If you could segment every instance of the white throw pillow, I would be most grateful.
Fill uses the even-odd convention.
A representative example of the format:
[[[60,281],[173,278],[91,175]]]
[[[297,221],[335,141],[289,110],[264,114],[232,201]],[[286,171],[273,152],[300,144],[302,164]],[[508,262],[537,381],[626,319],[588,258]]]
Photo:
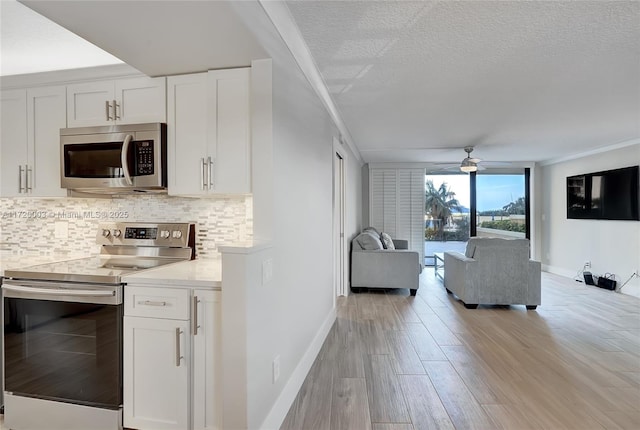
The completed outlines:
[[[380,237],[381,241],[385,249],[395,250],[395,246],[392,239],[388,233],[384,232],[383,231],[380,235]]]
[[[355,238],[363,250],[379,250],[383,249],[383,245],[379,238],[375,235],[369,232],[363,232]]]

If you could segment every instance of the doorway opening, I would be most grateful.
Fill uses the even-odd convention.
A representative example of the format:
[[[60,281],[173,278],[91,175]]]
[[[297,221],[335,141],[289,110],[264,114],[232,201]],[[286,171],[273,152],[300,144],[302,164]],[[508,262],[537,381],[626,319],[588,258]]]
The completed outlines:
[[[347,266],[347,248],[345,232],[346,192],[346,178],[345,155],[336,147],[336,143],[334,140],[333,181],[333,211],[334,275],[334,306],[336,297],[348,295]]]

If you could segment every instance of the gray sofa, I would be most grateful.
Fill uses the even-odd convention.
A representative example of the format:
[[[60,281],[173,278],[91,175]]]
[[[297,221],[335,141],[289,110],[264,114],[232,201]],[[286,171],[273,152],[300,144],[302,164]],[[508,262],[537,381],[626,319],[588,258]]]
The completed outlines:
[[[464,255],[457,252],[444,252],[444,285],[448,292],[456,295],[464,304],[468,308],[476,308],[478,304],[510,305],[515,304],[526,305],[527,309],[535,309],[541,302],[541,263],[530,259],[529,239],[470,238]]]
[[[415,295],[419,286],[419,275],[422,269],[418,252],[408,250],[408,241],[404,240],[392,239],[393,246],[388,243],[392,240],[387,236],[387,245],[386,249],[377,231],[370,228],[353,239],[351,243],[351,287],[354,292],[358,292],[363,288],[408,288],[411,295]]]

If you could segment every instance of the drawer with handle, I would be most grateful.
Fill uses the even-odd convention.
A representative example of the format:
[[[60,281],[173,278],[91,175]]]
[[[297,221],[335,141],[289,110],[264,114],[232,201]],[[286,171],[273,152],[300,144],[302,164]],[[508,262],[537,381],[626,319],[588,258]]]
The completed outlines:
[[[124,287],[124,312],[125,316],[134,316],[160,318],[182,320],[188,320],[190,317],[190,291],[186,289],[128,286]]]

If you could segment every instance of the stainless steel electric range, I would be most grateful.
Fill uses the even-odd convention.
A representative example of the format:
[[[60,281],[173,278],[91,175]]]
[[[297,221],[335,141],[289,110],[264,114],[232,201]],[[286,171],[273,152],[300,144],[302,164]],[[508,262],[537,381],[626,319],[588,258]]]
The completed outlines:
[[[122,367],[123,275],[195,258],[195,225],[191,223],[112,223],[100,226],[96,240],[101,247],[99,256],[5,271],[2,287],[4,312],[3,338],[4,346],[4,368],[5,426],[14,429],[122,429]]]

